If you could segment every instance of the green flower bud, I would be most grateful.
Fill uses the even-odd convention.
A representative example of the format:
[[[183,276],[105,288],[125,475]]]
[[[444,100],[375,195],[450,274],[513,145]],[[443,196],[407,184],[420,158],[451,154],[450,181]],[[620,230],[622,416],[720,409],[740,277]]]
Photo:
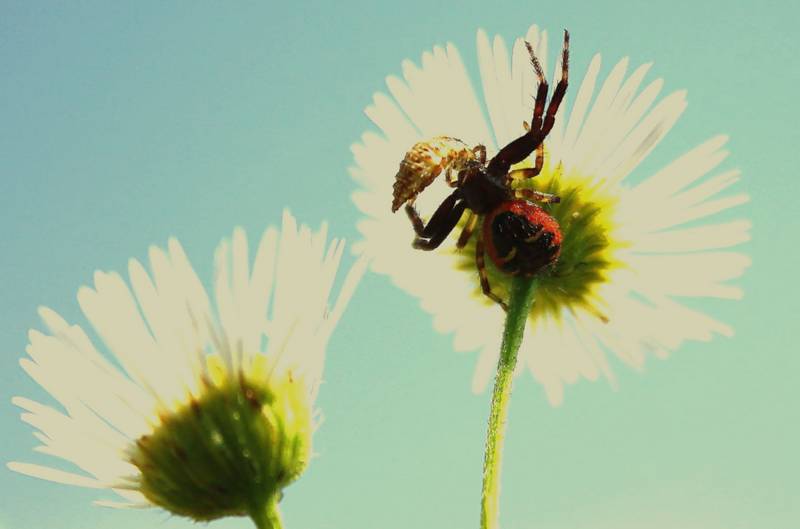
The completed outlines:
[[[250,515],[261,528],[273,525],[262,521],[278,519],[277,504],[284,488],[298,477],[306,467],[310,456],[313,425],[309,392],[304,383],[289,373],[269,375],[270,370],[262,367],[257,374],[241,374],[237,377],[228,376],[218,357],[209,357],[214,380],[205,380],[201,395],[175,411],[160,414],[160,423],[151,434],[140,437],[131,449],[130,460],[141,472],[139,489],[149,501],[173,513],[201,521],[207,521],[231,515]]]

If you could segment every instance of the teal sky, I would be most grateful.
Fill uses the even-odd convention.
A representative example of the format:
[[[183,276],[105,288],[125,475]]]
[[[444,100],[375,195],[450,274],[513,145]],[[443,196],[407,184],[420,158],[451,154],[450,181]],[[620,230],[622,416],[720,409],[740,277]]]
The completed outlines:
[[[390,3],[308,2],[303,4],[182,2],[0,2],[0,225],[2,229],[0,272],[0,427],[4,433],[0,459],[53,462],[31,451],[36,442],[9,400],[16,394],[52,402],[18,367],[39,305],[51,306],[69,321],[83,322],[74,294],[99,269],[124,271],[129,257],[145,259],[147,247],[178,236],[203,280],[211,280],[213,248],[238,225],[246,227],[252,243],[267,224],[278,224],[284,206],[312,227],[329,220],[331,233],[355,241],[358,212],[351,202],[350,146],[371,124],[361,111],[405,58],[416,60],[433,45],[453,41],[476,77],[475,33],[478,27],[511,40],[535,22],[553,34],[566,26],[572,32],[573,71],[578,80],[595,51],[604,54],[604,72],[623,55],[634,65],[655,61],[647,79],[665,78],[665,91],[688,88],[689,108],[638,174],[642,176],[717,133],[729,133],[731,154],[722,167],[743,170],[738,188],[753,198],[732,215],[753,219],[753,241],[740,248],[754,259],[743,280],[743,302],[692,302],[735,327],[735,338],[687,344],[665,361],[650,358],[640,374],[612,360],[619,389],[587,381],[567,388],[564,406],[552,409],[529,375],[515,385],[505,458],[501,518],[504,529],[795,529],[800,526],[800,437],[797,376],[800,360],[794,335],[800,311],[797,180],[798,110],[797,9],[777,0],[747,3],[705,1],[637,2],[462,2],[445,7],[436,2],[407,1]],[[437,334],[416,301],[381,276],[367,274],[331,342],[320,404],[326,418],[315,438],[316,458],[303,478],[289,489],[282,505],[287,528],[477,528],[483,441],[489,394],[474,395],[468,390],[477,354],[454,354],[450,337]],[[0,528],[190,528],[192,524],[157,511],[114,511],[91,506],[98,493],[17,476],[2,467],[0,473]],[[211,528],[248,528],[249,520],[233,519],[210,524]]]

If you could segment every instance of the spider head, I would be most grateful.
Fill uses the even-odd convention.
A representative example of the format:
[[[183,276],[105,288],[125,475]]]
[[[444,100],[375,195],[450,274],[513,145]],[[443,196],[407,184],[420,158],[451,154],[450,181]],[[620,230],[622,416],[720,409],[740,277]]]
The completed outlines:
[[[478,178],[486,178],[485,163],[476,158],[468,161],[463,168],[459,171],[455,187],[463,187]]]

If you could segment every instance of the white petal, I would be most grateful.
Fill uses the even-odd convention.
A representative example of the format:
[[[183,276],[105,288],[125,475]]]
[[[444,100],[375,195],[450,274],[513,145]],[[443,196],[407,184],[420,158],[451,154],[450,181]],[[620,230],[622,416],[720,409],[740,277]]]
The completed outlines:
[[[606,170],[609,184],[613,184],[623,179],[640,164],[643,159],[650,153],[672,127],[685,109],[687,105],[685,98],[685,91],[678,91],[666,97],[635,127],[618,148],[617,163]]]
[[[710,139],[675,160],[663,169],[638,185],[633,191],[643,196],[649,196],[661,198],[665,198],[678,191],[704,175],[719,164],[729,153],[719,150],[727,141],[728,137],[721,135]]]
[[[562,144],[552,146],[553,153],[553,157],[564,162],[567,169],[571,167],[570,153],[572,153],[583,125],[585,115],[592,97],[601,62],[601,58],[598,53],[593,58],[586,73],[578,91],[572,111],[569,118],[568,123]]]
[[[146,508],[150,508],[153,506],[148,503],[134,503],[120,502],[105,500],[95,500],[92,504],[102,507],[117,509],[134,509],[138,508],[142,509]]]
[[[652,233],[641,236],[637,242],[636,251],[640,253],[652,252],[663,253],[688,252],[724,248],[740,244],[749,240],[750,236],[751,222],[742,220],[721,224],[700,226],[696,227]],[[736,201],[734,204],[743,202]]]
[[[159,399],[170,394],[171,382],[160,370],[159,356],[154,339],[145,325],[130,291],[119,275],[114,273],[95,272],[95,290],[84,287],[79,290],[78,299],[80,306],[87,318],[109,348],[116,355],[127,372],[138,384],[150,391],[153,396]]]
[[[742,293],[740,288],[722,283],[738,277],[750,266],[750,258],[742,254],[726,252],[716,253],[709,252],[683,255],[666,255],[632,256],[630,264],[638,272],[633,287],[651,297],[674,296],[711,297],[741,299]]]
[[[588,174],[593,174],[592,158],[598,156],[602,157],[608,146],[604,145],[604,139],[608,133],[608,129],[616,125],[612,111],[612,106],[627,69],[628,59],[626,58],[616,64],[603,84],[581,130],[579,137],[563,161],[566,169],[575,169]]]

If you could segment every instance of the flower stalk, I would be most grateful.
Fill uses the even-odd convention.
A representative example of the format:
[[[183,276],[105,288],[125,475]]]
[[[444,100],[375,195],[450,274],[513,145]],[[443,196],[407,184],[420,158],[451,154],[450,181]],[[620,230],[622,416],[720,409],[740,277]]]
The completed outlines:
[[[257,529],[283,529],[282,519],[278,507],[277,502],[273,497],[265,509],[263,507],[257,508],[251,511],[250,516],[254,523]]]
[[[492,398],[484,459],[483,482],[481,505],[481,529],[494,529],[498,527],[500,475],[503,445],[514,371],[516,366],[518,351],[522,341],[526,321],[533,303],[537,284],[536,278],[516,277],[511,281],[510,298]]]

